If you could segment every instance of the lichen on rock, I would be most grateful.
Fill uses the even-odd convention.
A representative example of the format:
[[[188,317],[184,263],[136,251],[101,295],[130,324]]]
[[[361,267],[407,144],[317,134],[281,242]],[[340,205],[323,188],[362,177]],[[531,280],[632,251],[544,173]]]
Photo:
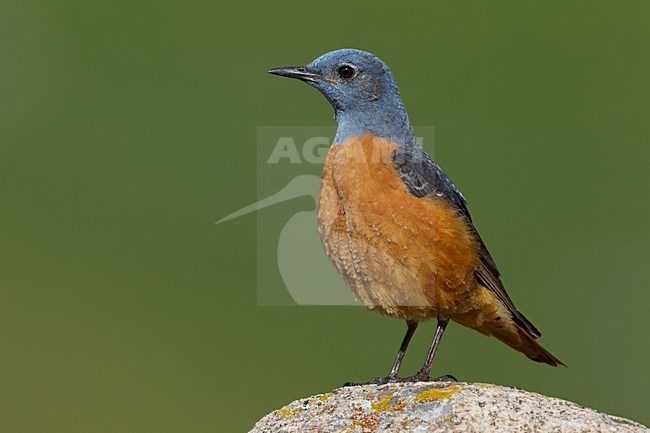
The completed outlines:
[[[292,433],[316,432],[320,433],[431,432],[489,432],[496,431],[519,432],[583,432],[587,433],[610,432],[650,432],[647,428],[633,421],[605,414],[567,401],[517,389],[494,385],[446,382],[420,382],[379,385],[370,385],[339,388],[332,392],[295,401],[267,415],[256,424],[250,433]]]

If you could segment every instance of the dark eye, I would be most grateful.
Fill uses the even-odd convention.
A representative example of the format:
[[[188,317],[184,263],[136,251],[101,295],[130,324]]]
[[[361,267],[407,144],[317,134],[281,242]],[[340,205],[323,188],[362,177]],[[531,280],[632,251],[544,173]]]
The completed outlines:
[[[337,74],[343,79],[348,79],[354,76],[356,72],[356,70],[353,66],[345,64],[340,66],[337,69]]]

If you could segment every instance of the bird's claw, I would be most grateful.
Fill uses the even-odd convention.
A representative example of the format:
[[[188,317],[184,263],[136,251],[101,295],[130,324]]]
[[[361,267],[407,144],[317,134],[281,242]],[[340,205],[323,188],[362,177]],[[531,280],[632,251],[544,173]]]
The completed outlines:
[[[425,373],[419,372],[412,376],[404,378],[399,380],[401,382],[459,382],[454,376],[449,374],[436,377],[431,377]]]
[[[383,385],[389,383],[398,382],[400,379],[390,376],[385,377],[374,377],[365,382],[347,382],[343,384],[343,387],[357,386],[368,385]]]
[[[374,377],[365,382],[347,382],[343,384],[343,387],[370,385],[382,385],[390,383],[404,383],[427,382],[458,382],[457,378],[450,374],[444,375],[437,377],[431,377],[427,374],[420,372],[412,376],[401,378],[389,376],[383,378],[379,377]]]

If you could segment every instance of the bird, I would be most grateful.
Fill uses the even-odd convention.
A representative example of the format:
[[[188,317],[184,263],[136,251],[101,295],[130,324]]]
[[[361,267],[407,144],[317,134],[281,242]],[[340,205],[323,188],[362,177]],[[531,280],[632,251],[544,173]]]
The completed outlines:
[[[359,301],[371,311],[406,321],[407,329],[388,375],[370,380],[377,384],[403,380],[422,381],[446,380],[453,376],[430,377],[433,360],[449,321],[453,321],[499,340],[535,361],[553,366],[565,365],[537,342],[542,334],[516,307],[506,291],[496,264],[474,225],[466,200],[453,182],[417,141],[393,74],[385,62],[369,52],[348,48],[325,53],[306,65],[268,69],[269,74],[300,80],[320,91],[334,109],[337,130],[323,166],[317,210],[318,232],[328,258]],[[434,319],[438,322],[422,368],[415,375],[404,378],[398,376],[402,361],[418,324]]]

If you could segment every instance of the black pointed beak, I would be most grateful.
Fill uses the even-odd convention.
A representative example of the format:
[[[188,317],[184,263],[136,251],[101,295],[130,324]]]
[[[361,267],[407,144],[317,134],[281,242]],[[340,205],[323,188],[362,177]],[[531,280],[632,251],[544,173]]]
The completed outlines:
[[[284,67],[276,68],[268,70],[268,73],[279,76],[297,79],[308,82],[317,82],[322,80],[322,76],[318,74],[308,70],[306,66],[295,66],[291,67]]]

